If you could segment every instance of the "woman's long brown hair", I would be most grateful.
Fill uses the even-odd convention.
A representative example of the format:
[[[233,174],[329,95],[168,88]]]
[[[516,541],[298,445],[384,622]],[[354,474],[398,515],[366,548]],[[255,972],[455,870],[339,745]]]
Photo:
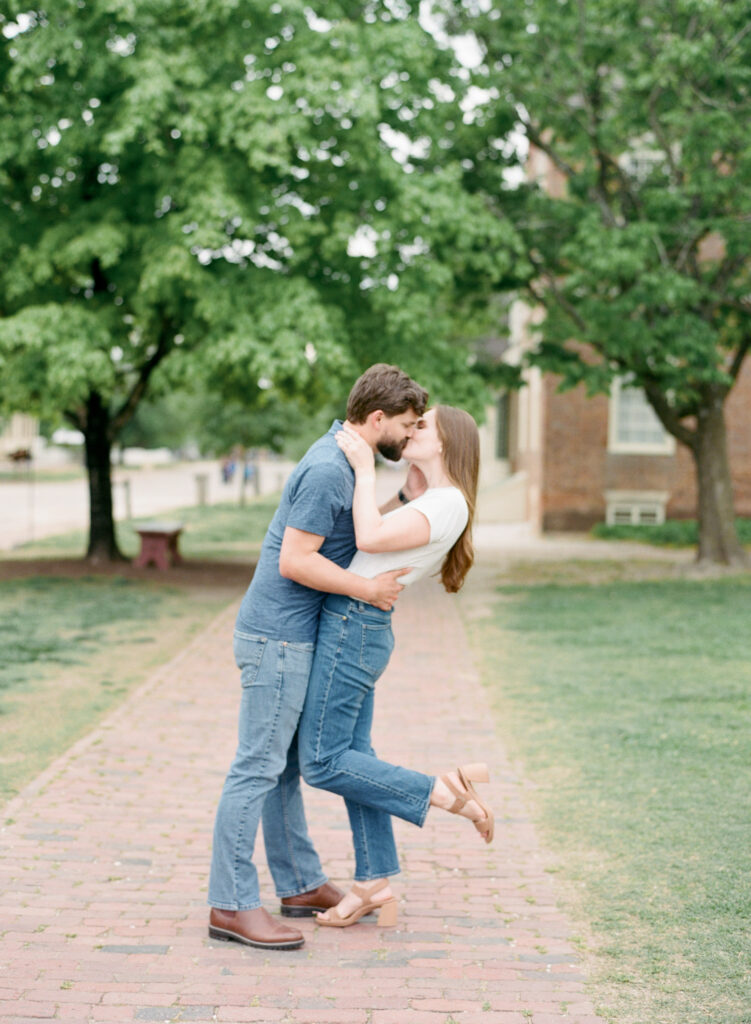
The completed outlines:
[[[480,449],[478,428],[472,416],[463,410],[450,406],[436,405],[436,426],[443,448],[442,456],[445,471],[450,480],[463,494],[467,503],[469,514],[467,525],[444,559],[440,573],[445,590],[451,593],[459,591],[469,570],[474,562],[474,551],[472,543],[472,525],[475,512],[479,470]]]

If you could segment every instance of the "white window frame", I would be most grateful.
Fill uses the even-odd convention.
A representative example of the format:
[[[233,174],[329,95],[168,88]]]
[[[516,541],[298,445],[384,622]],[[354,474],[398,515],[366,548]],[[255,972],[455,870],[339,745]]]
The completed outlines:
[[[665,522],[668,492],[648,491],[624,491],[612,490],[605,492],[606,504],[606,524],[611,525],[660,525]]]
[[[623,454],[661,455],[671,455],[675,453],[676,439],[663,428],[663,440],[659,442],[627,442],[619,440],[617,428],[619,413],[619,406],[621,391],[627,388],[632,391],[633,387],[620,378],[615,378],[612,384],[609,405],[608,440],[608,452]]]

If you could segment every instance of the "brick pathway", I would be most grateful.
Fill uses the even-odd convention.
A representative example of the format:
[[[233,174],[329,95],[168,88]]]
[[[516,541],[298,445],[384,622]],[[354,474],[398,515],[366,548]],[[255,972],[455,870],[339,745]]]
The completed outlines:
[[[396,882],[403,901],[398,930],[378,930],[372,917],[347,930],[328,930],[302,920],[307,945],[297,952],[267,952],[207,940],[205,896],[211,831],[216,803],[234,745],[238,682],[229,647],[235,608],[228,609],[177,658],[165,666],[85,740],[76,745],[6,809],[0,843],[0,1020],[9,1024],[47,1019],[108,1024],[124,1021],[275,1022],[307,1024],[597,1024],[566,921],[557,907],[517,781],[493,731],[489,704],[476,674],[454,601],[430,582],[403,596],[395,617],[396,653],[379,687],[376,744],[382,755],[434,773],[480,756],[492,763],[493,784],[485,788],[498,814],[495,842],[487,848],[466,821],[433,811],[424,830],[396,822],[403,873]],[[334,796],[310,791],[307,802],[313,835],[332,878],[343,883],[352,876],[351,847],[343,808]],[[269,910],[278,907],[264,866],[262,877]]]

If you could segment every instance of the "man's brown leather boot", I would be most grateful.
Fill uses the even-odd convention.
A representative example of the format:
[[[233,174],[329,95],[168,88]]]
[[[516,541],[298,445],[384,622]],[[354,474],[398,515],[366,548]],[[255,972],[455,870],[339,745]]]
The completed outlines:
[[[211,908],[208,932],[210,937],[224,941],[235,941],[259,948],[284,950],[300,948],[304,943],[302,932],[274,919],[263,907],[250,910],[233,911]]]

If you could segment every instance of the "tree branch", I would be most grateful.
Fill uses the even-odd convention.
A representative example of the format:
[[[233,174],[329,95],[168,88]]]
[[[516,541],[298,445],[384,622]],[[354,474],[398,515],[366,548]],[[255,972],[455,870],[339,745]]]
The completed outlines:
[[[671,266],[670,260],[661,237],[658,232],[652,235],[652,240],[658,254],[658,256],[663,267],[670,268]]]
[[[730,40],[720,57],[720,63],[724,62],[729,56],[733,50],[751,30],[751,20]]]
[[[110,431],[111,439],[115,438],[121,429],[129,422],[146,391],[149,380],[154,370],[169,352],[172,347],[174,331],[171,321],[164,319],[156,349],[150,357],[141,367],[136,381],[119,409],[112,417],[110,421]]]
[[[613,157],[609,154],[598,148],[597,153],[598,158],[608,165],[618,179],[623,196],[628,200],[635,214],[641,214],[643,207],[638,195],[631,187],[629,180],[623,169]]]
[[[651,405],[664,427],[670,434],[690,448],[694,448],[697,443],[697,433],[684,426],[681,422],[681,416],[670,406],[657,381],[642,376],[642,382],[645,393]]]
[[[746,356],[751,348],[751,335],[748,335],[740,345],[734,356],[729,372],[733,381],[737,380],[743,363]]]
[[[715,309],[721,306],[735,310],[747,316],[751,314],[751,302],[745,302],[739,299],[735,299],[727,296],[719,296],[713,307]]]
[[[86,414],[85,407],[80,407],[77,409],[65,410],[62,415],[70,424],[83,433],[85,431],[86,421]]]
[[[695,83],[689,83],[690,88],[696,97],[700,100],[702,104],[716,110],[728,112],[735,112],[745,109],[744,105],[731,102],[721,103],[714,100],[703,92]]]
[[[683,185],[683,174],[674,159],[670,145],[665,135],[656,112],[656,104],[663,91],[662,87],[656,83],[651,92],[648,101],[648,117],[649,123],[666,157],[670,170],[673,185]]]
[[[535,130],[530,122],[522,119],[526,134],[530,142],[547,155],[556,167],[569,178],[576,173],[574,167],[561,158],[555,150],[547,143],[543,140],[541,135]]]
[[[559,170],[569,178],[576,174],[576,169],[561,157],[551,145],[543,140],[541,134],[534,129],[529,121],[522,120],[529,141],[548,156],[555,166]],[[600,188],[590,189],[590,194],[600,208],[604,219],[611,226],[616,226],[616,220],[608,202],[606,191]],[[591,135],[585,127],[584,132]]]
[[[675,269],[681,271],[687,262],[691,254],[705,233],[703,229],[699,234],[689,238],[681,248],[675,260]],[[694,260],[692,266],[692,270],[696,265]]]
[[[727,258],[722,262],[714,279],[713,286],[716,290],[720,290],[724,288],[736,272],[746,264],[748,259],[748,254],[744,252],[733,259]]]
[[[533,266],[539,271],[540,278],[544,285],[543,293],[538,295],[534,287],[534,281],[527,286],[534,298],[544,306],[548,304],[545,297],[552,294],[556,302],[572,321],[580,331],[586,331],[586,323],[575,308],[561,293],[553,275],[543,269],[529,252],[528,258]]]

